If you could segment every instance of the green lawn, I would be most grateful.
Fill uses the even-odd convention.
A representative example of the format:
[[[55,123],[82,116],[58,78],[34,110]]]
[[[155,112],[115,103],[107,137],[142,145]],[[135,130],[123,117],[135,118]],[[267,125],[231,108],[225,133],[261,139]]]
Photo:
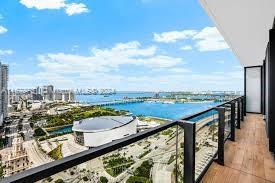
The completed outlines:
[[[151,159],[144,161],[134,172],[133,174],[135,174],[129,178],[126,182],[127,183],[149,183],[153,182],[151,180],[150,174],[152,166],[153,168],[153,163]]]
[[[49,152],[48,155],[52,158],[56,160],[62,159],[63,155],[62,154],[62,144],[59,144],[56,148]]]
[[[115,111],[114,109],[97,107],[90,106],[88,107],[81,107],[75,108],[70,111],[63,114],[52,116],[47,115],[46,117],[47,121],[47,125],[45,126],[46,128],[59,126],[68,125],[73,123],[73,121],[79,120],[87,118],[102,116],[112,116],[123,115],[126,113],[123,111]]]
[[[115,154],[103,159],[103,161],[104,167],[107,173],[114,177],[118,176],[120,174],[128,168],[133,164],[134,164],[134,161],[131,157],[127,158],[119,154]]]

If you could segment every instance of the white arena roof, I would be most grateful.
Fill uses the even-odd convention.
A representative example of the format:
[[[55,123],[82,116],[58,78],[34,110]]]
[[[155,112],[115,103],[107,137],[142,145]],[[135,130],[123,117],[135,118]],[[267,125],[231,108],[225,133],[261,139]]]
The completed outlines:
[[[120,127],[127,124],[131,122],[136,118],[132,116],[100,116],[102,117],[97,117],[84,119],[80,121],[75,121],[72,129],[73,131],[86,132],[96,132],[109,130]]]

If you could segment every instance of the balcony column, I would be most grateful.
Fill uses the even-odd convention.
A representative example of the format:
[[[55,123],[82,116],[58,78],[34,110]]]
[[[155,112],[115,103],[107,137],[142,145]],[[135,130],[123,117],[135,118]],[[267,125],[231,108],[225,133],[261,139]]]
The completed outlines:
[[[241,129],[240,120],[240,101],[238,98],[237,103],[237,128],[240,129]]]
[[[218,111],[218,117],[219,115],[218,122],[218,159],[216,161],[218,164],[223,165],[224,165],[224,138],[225,122],[225,108],[223,107],[219,107],[215,109]]]
[[[241,115],[240,120],[243,121],[244,121],[244,101],[243,96],[240,100],[241,104],[240,111],[241,109],[241,114],[240,117]]]
[[[179,123],[180,126],[184,128],[184,165],[183,176],[184,182],[193,183],[195,182],[195,146],[196,126],[194,122],[184,121],[183,121]]]
[[[235,130],[236,126],[235,113],[235,101],[231,102],[231,134],[230,139],[231,141],[235,141]]]

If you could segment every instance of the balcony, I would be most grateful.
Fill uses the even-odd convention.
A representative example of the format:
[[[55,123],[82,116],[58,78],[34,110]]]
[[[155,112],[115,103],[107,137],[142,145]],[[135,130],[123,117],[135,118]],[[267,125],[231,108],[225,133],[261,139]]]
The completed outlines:
[[[208,174],[212,171],[213,167],[207,172],[208,169],[214,161],[221,165],[227,165],[227,145],[228,141],[237,141],[235,134],[235,129],[240,128],[245,114],[244,110],[245,102],[244,97],[237,98],[201,112],[159,126],[101,146],[87,150],[41,166],[27,170],[10,177],[3,179],[2,182],[32,182],[44,180],[45,181],[62,179],[66,182],[83,181],[98,182],[103,176],[112,182],[131,182],[139,180],[144,181],[151,180],[154,182],[198,182],[203,179],[207,179]],[[237,139],[240,133],[237,130]],[[238,143],[243,143],[243,140]],[[245,127],[242,131],[246,130]],[[206,177],[203,176],[207,173]]]
[[[260,114],[246,114],[244,109],[246,105],[244,96],[237,98],[201,112],[159,126],[98,147],[93,148],[38,167],[33,168],[3,179],[1,182],[43,182],[56,181],[61,179],[67,182],[81,181],[98,182],[105,178],[112,182],[130,182],[151,180],[153,182],[233,182],[275,182],[275,162],[272,155],[268,149],[268,142],[265,130],[265,123]]]

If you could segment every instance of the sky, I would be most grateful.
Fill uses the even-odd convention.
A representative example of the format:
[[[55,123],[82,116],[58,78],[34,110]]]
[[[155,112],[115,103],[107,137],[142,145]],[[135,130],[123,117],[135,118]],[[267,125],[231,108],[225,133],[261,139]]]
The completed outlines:
[[[197,0],[7,0],[0,2],[0,58],[1,62],[9,65],[9,88],[13,89],[20,88],[33,88],[39,85],[53,84],[56,88],[65,89],[88,88],[112,88],[123,91],[190,91],[213,90],[243,90],[243,70],[239,62]]]

